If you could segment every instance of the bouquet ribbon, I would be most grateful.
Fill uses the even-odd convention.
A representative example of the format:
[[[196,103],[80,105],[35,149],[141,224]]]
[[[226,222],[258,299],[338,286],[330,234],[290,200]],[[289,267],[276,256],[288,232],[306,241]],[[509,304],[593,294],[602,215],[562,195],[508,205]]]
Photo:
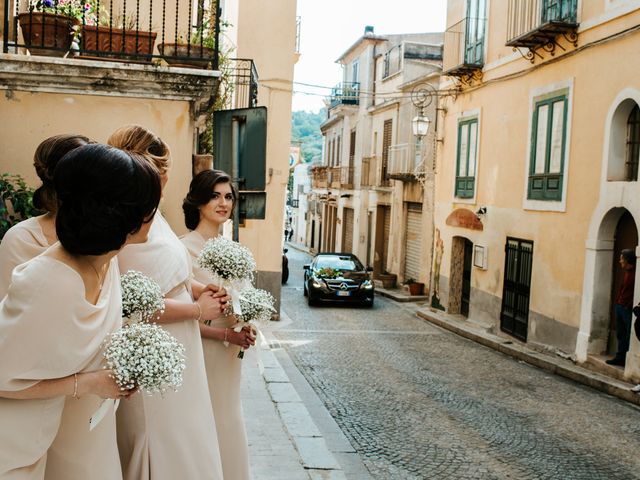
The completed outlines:
[[[89,424],[89,430],[92,431],[104,418],[107,414],[113,405],[114,415],[119,405],[120,400],[106,399],[102,401],[100,406],[94,413],[90,419]]]

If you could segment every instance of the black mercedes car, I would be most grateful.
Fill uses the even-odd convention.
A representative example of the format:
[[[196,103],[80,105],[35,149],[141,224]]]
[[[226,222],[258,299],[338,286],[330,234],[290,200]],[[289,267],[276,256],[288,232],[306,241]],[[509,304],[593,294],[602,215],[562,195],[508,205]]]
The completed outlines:
[[[371,275],[371,269],[365,268],[355,255],[348,253],[318,253],[310,264],[304,265],[304,295],[308,297],[308,305],[314,305],[322,301],[334,301],[354,303],[358,303],[369,307],[373,306],[374,298],[374,287]]]

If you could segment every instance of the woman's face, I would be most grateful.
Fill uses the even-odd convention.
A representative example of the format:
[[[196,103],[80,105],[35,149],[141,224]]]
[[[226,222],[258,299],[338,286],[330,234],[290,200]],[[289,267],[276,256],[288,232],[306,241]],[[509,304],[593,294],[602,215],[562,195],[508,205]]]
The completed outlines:
[[[232,185],[228,182],[214,184],[212,198],[208,203],[199,207],[200,213],[200,220],[216,224],[222,224],[230,218],[234,202],[231,186]]]

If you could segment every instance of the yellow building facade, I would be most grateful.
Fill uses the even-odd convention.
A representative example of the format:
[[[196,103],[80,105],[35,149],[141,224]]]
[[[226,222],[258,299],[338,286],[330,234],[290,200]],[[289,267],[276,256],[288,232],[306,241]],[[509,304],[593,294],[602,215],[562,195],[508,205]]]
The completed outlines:
[[[459,313],[528,343],[568,354],[583,363],[615,352],[612,312],[612,295],[619,287],[620,270],[617,262],[621,248],[637,248],[637,224],[640,219],[640,187],[637,176],[638,154],[635,117],[640,101],[640,82],[636,74],[640,53],[640,1],[523,0],[519,1],[449,0],[444,52],[444,80],[440,83],[439,102],[442,126],[439,131],[435,210],[436,241],[434,271],[438,292],[432,304]],[[625,373],[626,377],[638,375],[638,343],[633,339]]]

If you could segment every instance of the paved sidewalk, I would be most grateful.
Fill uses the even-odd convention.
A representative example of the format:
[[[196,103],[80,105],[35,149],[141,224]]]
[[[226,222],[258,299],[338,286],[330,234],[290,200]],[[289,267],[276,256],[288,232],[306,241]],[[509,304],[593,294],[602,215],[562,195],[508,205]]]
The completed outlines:
[[[252,478],[259,480],[318,480],[322,479],[341,480],[348,478],[369,479],[365,467],[360,463],[356,453],[336,425],[333,430],[327,429],[332,420],[329,414],[283,350],[279,348],[271,333],[272,328],[280,328],[288,322],[287,314],[282,312],[281,321],[267,325],[262,329],[267,341],[260,347],[260,361],[264,370],[259,369],[256,349],[251,349],[245,354],[241,390],[248,440]],[[329,432],[329,437],[325,438],[313,419],[321,423],[325,432]],[[271,347],[275,342],[279,360]],[[280,360],[287,364],[287,373],[281,365]],[[351,470],[358,472],[357,476],[346,473]],[[289,375],[295,376],[295,382],[290,380]],[[336,455],[340,457],[340,462],[336,459]],[[344,471],[341,463],[347,467]]]
[[[416,312],[418,316],[432,323],[459,335],[530,364],[575,381],[635,404],[640,406],[640,395],[629,390],[635,385],[588,369],[578,365],[572,361],[553,354],[535,350],[511,337],[507,338],[490,333],[484,326],[458,315],[451,315],[429,308],[421,308]]]

